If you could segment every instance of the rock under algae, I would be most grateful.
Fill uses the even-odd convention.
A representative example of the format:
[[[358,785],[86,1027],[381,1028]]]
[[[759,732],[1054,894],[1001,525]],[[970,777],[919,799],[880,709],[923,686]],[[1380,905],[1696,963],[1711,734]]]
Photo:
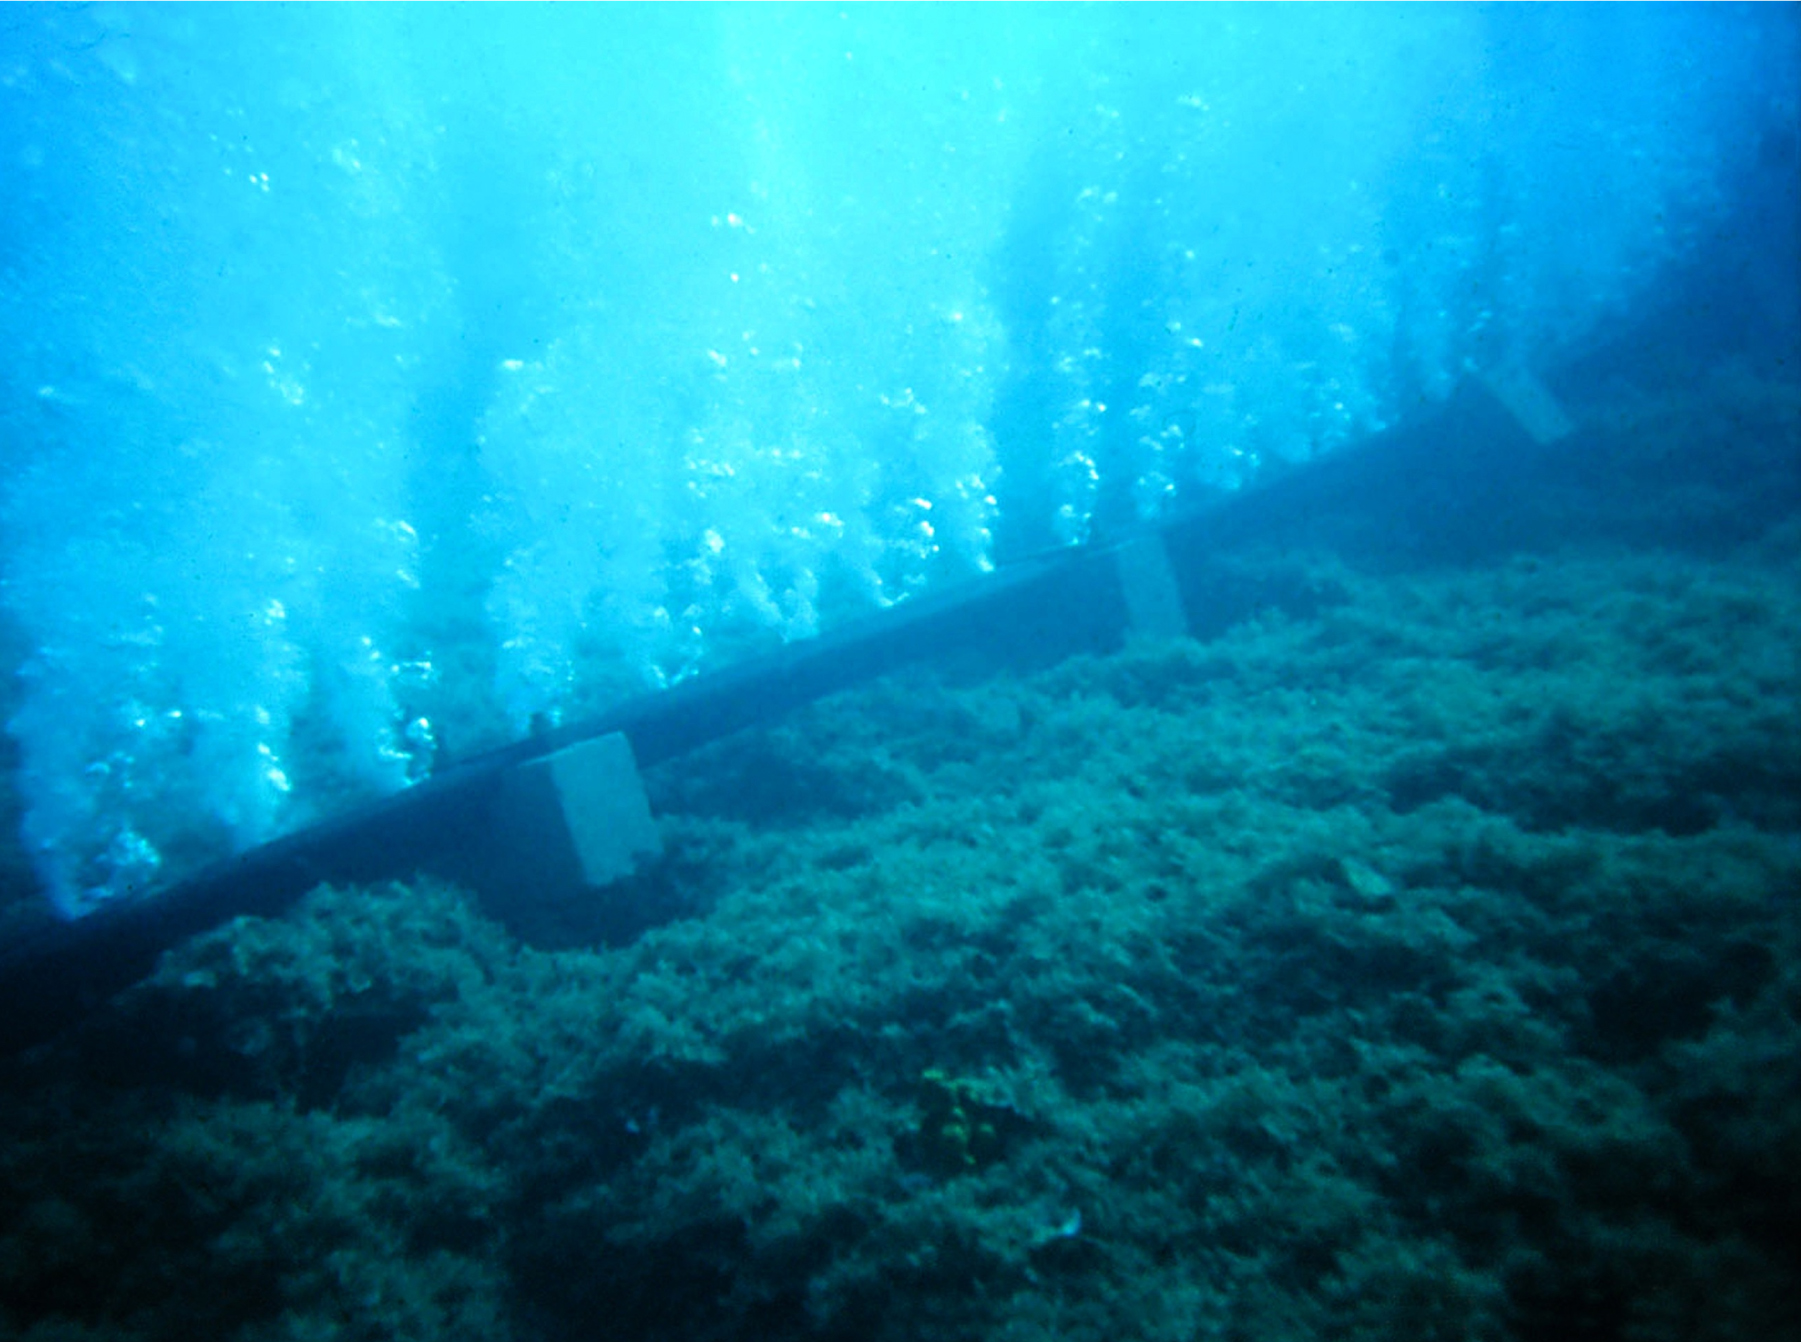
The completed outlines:
[[[649,878],[670,917],[622,944],[550,953],[520,946],[453,889],[428,885],[319,893],[282,921],[245,921],[195,940],[76,1037],[7,1066],[0,1083],[0,1338],[273,1339],[634,1339],[1080,1342],[1351,1338],[1400,1342],[1712,1342],[1801,1336],[1794,1270],[1801,1213],[1801,725],[1792,713],[1801,624],[1801,530],[1724,553],[1586,551],[1395,575],[1290,554],[1338,597],[1236,626],[1208,642],[1158,644],[960,689],[919,674],[822,705],[745,743],[678,761],[652,782],[666,806],[670,856]],[[733,804],[733,762],[806,761],[789,813]],[[887,786],[858,781],[876,741]]]

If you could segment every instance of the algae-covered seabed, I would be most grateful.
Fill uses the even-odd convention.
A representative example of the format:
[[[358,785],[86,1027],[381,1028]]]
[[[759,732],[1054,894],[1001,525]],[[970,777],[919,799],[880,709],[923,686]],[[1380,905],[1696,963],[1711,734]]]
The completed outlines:
[[[1581,470],[1622,472],[1615,516],[1461,564],[1374,562],[1297,549],[1234,560],[1243,590],[1273,594],[1218,634],[1019,675],[900,676],[666,767],[650,780],[670,856],[626,893],[650,925],[604,949],[525,949],[448,887],[319,892],[289,919],[243,922],[195,941],[70,1041],[9,1068],[0,1110],[0,1334],[44,1338],[1683,1339],[1801,1337],[1801,521],[1759,514],[1799,470],[1795,391],[1730,377],[1678,399],[1613,410]]]

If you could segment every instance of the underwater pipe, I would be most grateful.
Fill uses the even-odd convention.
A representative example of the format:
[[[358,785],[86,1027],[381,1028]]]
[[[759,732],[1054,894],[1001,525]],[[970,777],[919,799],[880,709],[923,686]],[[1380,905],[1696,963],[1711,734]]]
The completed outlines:
[[[1467,382],[1430,420],[1383,433],[1246,490],[1218,498],[1115,544],[1050,551],[861,618],[821,636],[629,701],[585,723],[567,725],[451,766],[396,795],[225,859],[168,888],[17,936],[0,948],[0,1058],[48,1041],[153,969],[162,951],[237,916],[276,916],[322,883],[364,883],[433,873],[471,886],[488,909],[507,919],[506,903],[544,891],[602,887],[656,842],[635,772],[909,663],[977,656],[1001,665],[1044,666],[1076,654],[1114,651],[1130,637],[1208,636],[1255,609],[1257,596],[1229,590],[1218,561],[1250,546],[1325,547],[1419,561],[1508,544],[1506,495],[1530,474],[1530,461],[1569,430],[1554,402],[1534,382]],[[597,866],[583,832],[603,849]]]

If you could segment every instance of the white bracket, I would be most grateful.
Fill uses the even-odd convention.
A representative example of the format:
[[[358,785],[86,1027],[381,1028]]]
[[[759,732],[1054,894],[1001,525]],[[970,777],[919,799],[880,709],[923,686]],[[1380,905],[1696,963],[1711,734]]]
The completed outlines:
[[[1533,373],[1516,365],[1484,374],[1482,380],[1490,392],[1521,428],[1537,445],[1546,446],[1568,436],[1574,431],[1575,425],[1551,392]]]
[[[504,781],[499,820],[507,831],[502,840],[519,849],[518,858],[547,872],[575,870],[585,886],[601,887],[636,873],[641,863],[661,855],[661,842],[629,743],[624,735],[617,732],[587,740],[518,767]]]
[[[1189,630],[1179,585],[1161,531],[1147,530],[1119,545],[1113,552],[1116,570],[1128,616],[1127,639],[1173,639],[1187,637]]]

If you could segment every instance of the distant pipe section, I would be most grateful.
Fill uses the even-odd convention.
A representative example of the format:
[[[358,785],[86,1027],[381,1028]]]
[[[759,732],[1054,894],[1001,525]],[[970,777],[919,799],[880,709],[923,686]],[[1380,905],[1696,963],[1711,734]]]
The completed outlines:
[[[588,773],[543,766],[584,745],[618,735],[638,768],[653,766],[739,731],[770,724],[804,704],[914,663],[978,658],[997,667],[1036,668],[1079,654],[1114,651],[1130,637],[1211,636],[1233,619],[1210,585],[1218,559],[1253,546],[1411,547],[1479,544],[1483,515],[1493,527],[1497,495],[1535,453],[1552,449],[1542,430],[1553,410],[1542,387],[1503,396],[1472,381],[1427,422],[1384,434],[1105,547],[1053,550],[846,624],[831,633],[625,703],[596,719],[547,732],[454,766],[381,802],[236,855],[160,892],[20,937],[0,949],[0,1057],[52,1039],[153,969],[159,956],[183,940],[239,916],[276,917],[321,883],[356,884],[433,874],[468,885],[500,917],[519,892],[521,862],[545,879],[582,870],[578,814],[551,815],[575,794],[614,796],[618,789]],[[1525,421],[1507,400],[1533,406]]]

